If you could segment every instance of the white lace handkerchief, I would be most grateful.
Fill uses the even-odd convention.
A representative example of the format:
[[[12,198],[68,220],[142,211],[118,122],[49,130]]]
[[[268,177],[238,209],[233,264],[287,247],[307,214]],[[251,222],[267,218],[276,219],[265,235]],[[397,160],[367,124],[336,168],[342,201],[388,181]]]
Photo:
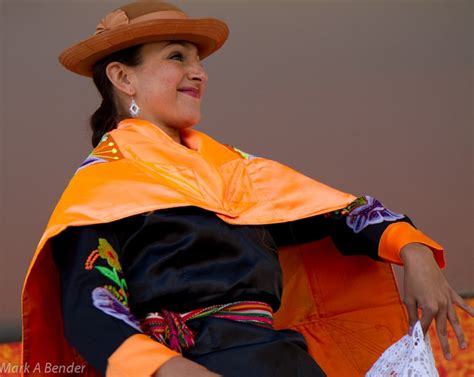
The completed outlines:
[[[384,352],[367,373],[365,377],[437,377],[439,376],[436,368],[428,334],[424,337],[420,322],[418,321],[414,327],[412,335],[406,335],[388,348]]]

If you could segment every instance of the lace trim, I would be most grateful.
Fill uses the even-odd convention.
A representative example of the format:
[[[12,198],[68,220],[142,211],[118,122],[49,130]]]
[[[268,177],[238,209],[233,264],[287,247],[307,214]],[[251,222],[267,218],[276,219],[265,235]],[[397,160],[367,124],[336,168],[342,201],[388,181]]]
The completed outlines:
[[[420,322],[418,321],[415,325],[412,335],[406,335],[387,349],[384,352],[367,373],[365,377],[439,377],[436,367],[428,334],[424,337]]]

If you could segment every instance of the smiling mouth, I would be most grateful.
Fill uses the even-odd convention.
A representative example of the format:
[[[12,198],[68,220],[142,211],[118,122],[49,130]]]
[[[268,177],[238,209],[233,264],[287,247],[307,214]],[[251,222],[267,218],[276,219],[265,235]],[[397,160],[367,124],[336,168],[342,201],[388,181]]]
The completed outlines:
[[[193,88],[184,88],[182,89],[178,89],[178,92],[180,92],[184,94],[186,94],[195,98],[200,98],[200,94],[198,90]]]

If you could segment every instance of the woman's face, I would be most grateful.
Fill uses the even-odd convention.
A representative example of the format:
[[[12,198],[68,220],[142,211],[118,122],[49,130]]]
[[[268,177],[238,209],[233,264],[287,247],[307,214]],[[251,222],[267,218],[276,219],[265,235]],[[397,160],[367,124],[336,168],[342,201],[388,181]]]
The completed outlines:
[[[134,99],[140,108],[137,118],[150,120],[156,124],[168,129],[172,128],[176,129],[190,127],[199,122],[201,115],[201,102],[208,77],[199,59],[198,50],[194,44],[182,41],[165,41],[145,44],[142,48],[142,64],[136,67],[132,67],[133,84],[135,91]]]

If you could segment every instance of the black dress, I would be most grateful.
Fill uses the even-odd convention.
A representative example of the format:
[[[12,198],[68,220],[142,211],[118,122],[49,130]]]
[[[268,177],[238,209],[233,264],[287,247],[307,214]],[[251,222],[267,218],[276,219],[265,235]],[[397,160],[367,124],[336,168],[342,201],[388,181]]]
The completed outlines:
[[[370,257],[378,260],[378,242],[386,227],[396,221],[412,222],[405,216],[369,225],[356,233],[348,225],[339,211],[286,223],[267,225],[230,225],[211,212],[197,207],[188,206],[155,211],[147,214],[140,214],[108,223],[68,228],[52,240],[53,255],[61,275],[63,320],[66,339],[92,366],[105,375],[108,357],[130,336],[141,332],[126,317],[114,316],[94,305],[93,292],[99,287],[106,288],[139,319],[161,308],[180,313],[211,305],[250,300],[266,302],[275,311],[279,309],[282,292],[282,274],[278,259],[278,247],[298,243],[308,242],[330,236],[341,253],[347,255],[353,250],[362,250]],[[184,356],[226,377],[325,376],[324,372],[310,356],[303,336],[295,330],[279,330],[213,317],[191,319],[187,324],[196,334],[195,345],[183,352]],[[97,255],[105,241],[115,250],[116,255]],[[116,277],[104,270],[108,264],[115,267]],[[128,296],[123,293],[128,288]]]

